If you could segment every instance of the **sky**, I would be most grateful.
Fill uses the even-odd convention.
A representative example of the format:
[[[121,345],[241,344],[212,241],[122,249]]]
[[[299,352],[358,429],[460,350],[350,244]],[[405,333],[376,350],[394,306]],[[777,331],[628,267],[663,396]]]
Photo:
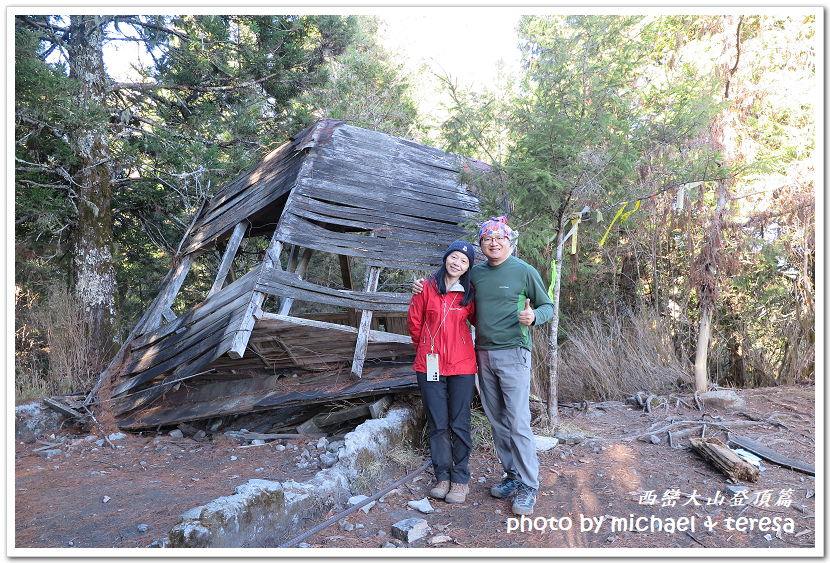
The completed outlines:
[[[520,12],[507,9],[421,9],[414,11],[383,13],[377,13],[387,24],[381,39],[384,46],[395,47],[406,53],[412,65],[417,67],[421,61],[425,62],[438,74],[448,74],[458,80],[459,86],[468,86],[478,89],[491,83],[495,77],[496,62],[501,59],[509,69],[517,68],[520,58],[515,28],[519,20]]]

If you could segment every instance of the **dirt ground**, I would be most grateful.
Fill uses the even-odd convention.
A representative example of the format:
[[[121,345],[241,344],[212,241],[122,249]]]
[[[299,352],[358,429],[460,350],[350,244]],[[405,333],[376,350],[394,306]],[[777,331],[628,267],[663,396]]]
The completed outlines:
[[[532,520],[515,520],[509,500],[491,498],[489,488],[501,480],[500,464],[493,453],[479,446],[471,458],[471,492],[465,505],[453,505],[431,499],[435,512],[426,515],[407,507],[407,501],[423,499],[433,482],[429,470],[393,491],[367,513],[359,510],[304,541],[313,548],[378,548],[391,539],[391,524],[413,516],[427,520],[431,532],[410,546],[433,549],[472,548],[808,548],[815,547],[815,478],[762,460],[759,481],[734,483],[689,448],[689,435],[678,438],[672,449],[662,428],[682,429],[687,420],[706,424],[706,435],[726,440],[725,428],[798,460],[815,464],[815,388],[811,385],[791,386],[737,391],[747,405],[736,411],[697,409],[691,396],[679,395],[686,404],[653,406],[651,412],[619,402],[560,407],[562,430],[589,436],[578,444],[561,444],[539,455],[542,482]],[[14,544],[16,548],[143,548],[168,533],[185,511],[234,492],[234,487],[252,478],[303,481],[320,469],[314,462],[301,469],[303,449],[318,458],[317,439],[302,438],[246,447],[229,438],[201,442],[155,434],[130,435],[111,446],[66,431],[15,443]],[[64,436],[61,454],[46,460],[38,450]],[[405,473],[400,467],[389,467],[385,483],[374,483],[377,491]],[[306,530],[338,512],[339,508],[303,524]],[[745,494],[726,489],[733,484],[747,487]],[[649,432],[663,439],[654,444]]]

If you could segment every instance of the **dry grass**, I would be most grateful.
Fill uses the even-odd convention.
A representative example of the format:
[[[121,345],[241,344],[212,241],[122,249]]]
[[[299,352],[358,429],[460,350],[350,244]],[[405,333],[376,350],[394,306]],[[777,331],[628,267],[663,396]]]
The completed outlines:
[[[61,287],[52,287],[44,303],[35,303],[32,295],[16,293],[16,323],[15,378],[16,400],[26,400],[32,398],[68,393],[89,388],[97,377],[97,371],[91,367],[88,346],[88,327],[81,317],[77,302],[71,294]]]
[[[569,326],[567,339],[560,348],[558,389],[560,401],[577,401],[585,399],[594,401],[619,400],[640,391],[666,391],[690,384],[693,380],[690,367],[685,365],[675,356],[668,329],[659,318],[646,313],[615,318],[595,316],[582,323]],[[546,349],[547,331],[534,331],[534,344],[540,351],[534,361],[534,379],[533,392],[546,398],[547,367],[543,353]]]

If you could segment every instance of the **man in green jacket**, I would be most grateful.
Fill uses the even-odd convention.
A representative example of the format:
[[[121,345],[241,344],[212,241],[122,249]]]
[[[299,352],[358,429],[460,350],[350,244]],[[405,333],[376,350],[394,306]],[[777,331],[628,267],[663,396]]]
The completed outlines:
[[[491,488],[491,496],[505,498],[515,495],[512,510],[515,514],[532,515],[539,483],[539,468],[529,406],[532,343],[528,327],[545,323],[553,316],[553,307],[538,271],[522,260],[512,255],[511,242],[518,234],[507,225],[506,217],[496,217],[481,225],[478,240],[487,262],[474,266],[470,271],[475,293],[476,318],[475,323],[475,342],[480,393],[485,413],[491,423],[495,447],[507,475],[501,483]],[[413,292],[420,293],[421,287],[417,280],[413,285]]]
[[[482,251],[488,261],[472,268],[470,278],[475,290],[476,316],[476,350],[481,398],[485,412],[491,423],[496,450],[507,475],[501,483],[491,488],[491,496],[504,499],[516,493],[512,509],[515,514],[532,515],[539,483],[539,468],[529,406],[532,344],[528,327],[545,323],[553,316],[553,307],[539,273],[535,268],[511,254],[511,241],[516,233],[507,224],[505,217],[496,217],[482,224],[478,238]]]

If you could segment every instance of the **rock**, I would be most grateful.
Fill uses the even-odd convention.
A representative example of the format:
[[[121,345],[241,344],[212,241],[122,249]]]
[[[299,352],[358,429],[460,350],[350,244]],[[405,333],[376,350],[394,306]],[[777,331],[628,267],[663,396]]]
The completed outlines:
[[[484,477],[480,477],[478,480],[479,483],[484,483],[486,482],[486,478]]]
[[[585,440],[585,435],[578,433],[562,433],[556,432],[553,437],[557,438],[560,442],[563,442],[568,445],[573,445],[581,443]]]
[[[111,497],[105,495],[102,500],[104,504],[110,501],[111,499]]]
[[[416,500],[408,501],[407,505],[412,508],[421,512],[425,514],[429,514],[435,511],[426,497],[420,500]]]
[[[351,523],[347,521],[346,521],[341,524],[341,528],[345,531],[350,531],[354,530],[354,524]]]
[[[50,459],[55,456],[59,455],[63,452],[59,449],[49,449],[38,452],[38,454],[41,458]]]
[[[448,541],[452,541],[452,537],[445,535],[438,535],[433,537],[428,540],[428,543],[432,545],[435,544],[443,543]]]
[[[112,433],[107,436],[107,439],[112,442],[126,439],[126,435],[125,434],[121,432],[116,432],[118,433]]]
[[[535,442],[537,451],[547,451],[555,447],[559,443],[558,439],[554,437],[533,435]]]
[[[286,448],[286,446],[282,444],[279,444],[274,448],[278,451],[284,451]]]
[[[264,440],[260,439],[254,439],[253,441],[252,439],[251,445],[257,446],[264,445],[266,442]]]
[[[320,463],[322,468],[325,469],[333,467],[337,462],[339,458],[337,454],[329,452],[326,452],[320,455]]]
[[[328,442],[326,446],[327,451],[334,453],[336,453],[340,448],[345,447],[345,440],[341,437],[332,437],[331,441]]]
[[[364,524],[360,523],[356,523],[354,526],[354,529],[363,529],[365,528]]]
[[[182,431],[178,429],[173,429],[175,430],[170,431],[168,435],[173,438],[183,438],[184,435]]]
[[[704,405],[727,410],[739,410],[744,409],[746,405],[745,401],[738,396],[733,390],[719,390],[704,392],[698,396]]]
[[[192,438],[197,441],[200,441],[207,437],[207,433],[203,430],[199,430],[194,434]]]
[[[662,440],[657,436],[655,435],[650,435],[649,438],[652,444],[660,444]]]
[[[354,506],[365,500],[369,498],[368,496],[364,495],[356,495],[351,497],[350,497],[347,503],[350,506]],[[364,513],[368,514],[369,510],[376,504],[376,500],[372,502],[367,504],[360,509],[365,512]]]
[[[15,416],[15,437],[21,439],[29,437],[33,438],[48,431],[53,431],[60,427],[62,421],[65,417],[39,402],[35,402],[22,405],[16,406],[14,410]]]
[[[328,446],[328,441],[326,437],[321,437],[318,441],[316,445],[317,449],[324,449]]]
[[[739,494],[748,494],[750,488],[746,486],[734,485],[730,485],[725,488],[725,492],[733,497]]]
[[[409,518],[395,523],[391,527],[392,536],[400,540],[410,543],[426,536],[430,528],[426,520],[419,518]]]
[[[386,542],[385,542],[379,547],[384,548],[397,548],[397,546],[392,543],[388,541]]]
[[[149,526],[146,524],[141,524],[137,526],[137,530],[141,533],[144,533],[148,531],[149,530]]]

